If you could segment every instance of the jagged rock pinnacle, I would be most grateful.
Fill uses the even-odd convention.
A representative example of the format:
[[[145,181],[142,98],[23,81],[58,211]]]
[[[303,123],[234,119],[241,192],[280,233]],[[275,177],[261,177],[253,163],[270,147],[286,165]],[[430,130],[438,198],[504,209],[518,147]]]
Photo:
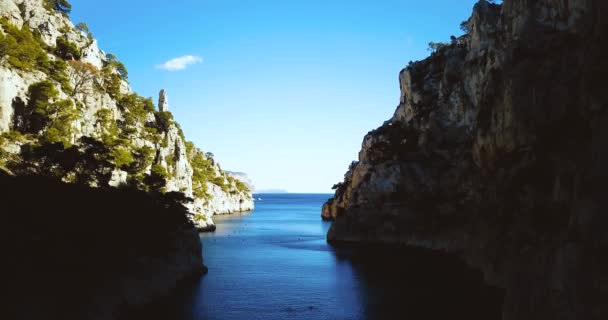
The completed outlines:
[[[158,103],[159,111],[164,112],[170,111],[168,109],[169,106],[168,101],[168,99],[166,93],[164,89],[161,89],[160,93],[159,94],[159,101]]]

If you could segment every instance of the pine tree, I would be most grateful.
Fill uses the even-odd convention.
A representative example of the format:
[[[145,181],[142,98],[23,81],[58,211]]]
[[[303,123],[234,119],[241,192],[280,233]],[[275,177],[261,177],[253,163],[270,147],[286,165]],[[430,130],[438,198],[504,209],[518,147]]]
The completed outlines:
[[[66,0],[45,0],[47,8],[52,9],[61,13],[65,15],[68,15],[71,11],[71,4]]]

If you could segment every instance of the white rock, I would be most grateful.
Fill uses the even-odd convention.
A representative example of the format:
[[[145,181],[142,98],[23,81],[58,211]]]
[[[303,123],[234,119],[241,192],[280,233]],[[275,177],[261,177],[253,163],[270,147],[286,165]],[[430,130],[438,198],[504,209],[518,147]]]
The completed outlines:
[[[4,66],[0,66],[0,133],[8,132],[11,129],[12,119],[14,113],[13,106],[13,101],[16,99],[21,99],[24,103],[28,102],[26,97],[29,86],[46,78],[44,74],[40,72],[29,72],[25,73],[10,69]]]
[[[165,112],[169,111],[168,97],[164,89],[162,89],[159,94],[159,99],[158,103],[159,111],[161,112]]]
[[[96,67],[97,69],[101,69],[105,60],[105,55],[98,47],[97,40],[94,40],[91,44],[87,46],[82,49],[82,55],[81,60],[85,62],[89,63]]]
[[[112,172],[112,176],[109,185],[113,187],[118,187],[127,183],[127,178],[128,176],[127,172],[117,169],[116,169]]]
[[[23,26],[23,19],[21,15],[21,11],[17,5],[23,1],[5,0],[0,0],[0,17],[4,17],[8,18],[9,22],[19,27]]]

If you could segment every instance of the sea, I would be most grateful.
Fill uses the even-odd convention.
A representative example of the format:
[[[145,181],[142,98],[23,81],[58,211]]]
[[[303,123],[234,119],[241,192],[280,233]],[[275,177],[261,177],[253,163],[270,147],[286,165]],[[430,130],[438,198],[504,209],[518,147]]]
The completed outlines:
[[[203,233],[199,236],[203,244],[204,262],[210,271],[198,281],[184,285],[172,296],[145,307],[145,318],[183,320],[276,320],[291,319],[298,320],[321,319],[333,320],[422,319],[501,319],[502,293],[500,289],[486,285],[480,272],[469,268],[458,257],[436,252],[410,248],[378,246],[331,246],[326,241],[326,235],[331,223],[320,220],[321,205],[332,195],[328,194],[288,194],[255,194],[255,210],[248,213],[213,217],[218,229],[212,233]]]

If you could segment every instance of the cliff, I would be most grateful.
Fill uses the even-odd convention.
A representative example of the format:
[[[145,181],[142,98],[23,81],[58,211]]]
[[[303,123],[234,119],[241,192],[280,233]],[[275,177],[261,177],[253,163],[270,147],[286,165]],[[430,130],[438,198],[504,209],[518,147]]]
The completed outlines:
[[[73,26],[64,7],[53,7],[56,2],[47,0],[0,0],[0,165],[16,174],[39,174],[50,175],[67,182],[85,182],[92,186],[112,185],[116,186],[128,184],[147,191],[181,192],[193,200],[188,206],[200,228],[213,227],[212,214],[253,210],[253,202],[250,191],[222,170],[210,154],[201,151],[185,139],[183,132],[170,113],[166,93],[162,90],[157,109],[152,100],[141,97],[131,91],[126,68],[114,55],[103,52],[84,23]],[[76,155],[80,155],[76,164],[61,162],[64,154]]]
[[[148,303],[169,294],[183,280],[206,273],[202,258],[202,248],[198,233],[188,217],[188,212],[172,194],[154,195],[130,188],[119,189],[106,187],[94,189],[81,185],[62,183],[53,178],[27,176],[10,177],[0,171],[0,191],[3,195],[0,216],[0,248],[3,253],[3,269],[8,276],[3,281],[5,307],[0,312],[5,319],[91,319],[99,320],[120,318],[121,310]]]
[[[608,315],[607,213],[608,149],[608,92],[603,88],[608,70],[606,57],[608,53],[608,3],[600,0],[506,0],[499,6],[482,0],[475,5],[472,16],[461,26],[467,34],[447,44],[438,44],[430,58],[409,65],[399,75],[401,98],[393,117],[364,138],[358,161],[353,163],[331,199],[323,206],[322,217],[333,221],[327,237],[330,242],[373,242],[409,245],[461,253],[470,264],[483,270],[487,281],[505,288],[503,319],[605,319]]]

